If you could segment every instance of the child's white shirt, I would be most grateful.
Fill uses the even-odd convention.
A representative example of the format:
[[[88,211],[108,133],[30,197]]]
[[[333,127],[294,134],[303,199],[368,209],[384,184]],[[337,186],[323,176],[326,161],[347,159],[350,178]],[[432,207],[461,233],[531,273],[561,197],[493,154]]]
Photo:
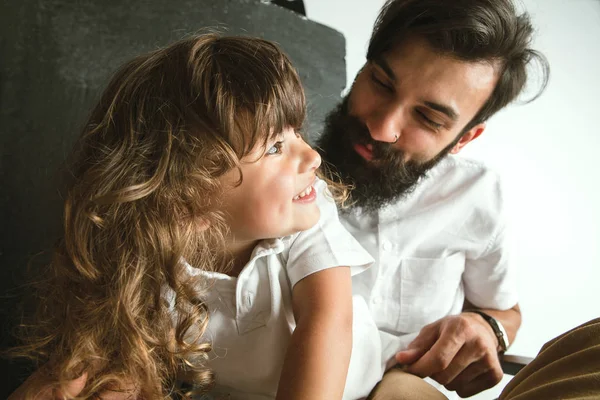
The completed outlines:
[[[292,287],[306,276],[325,269],[341,266],[349,266],[353,275],[363,271],[373,263],[373,259],[340,223],[336,207],[327,190],[325,182],[318,180],[315,186],[320,214],[319,222],[310,229],[284,238],[261,241],[254,250],[250,260],[242,270],[237,278],[220,273],[200,271],[187,264],[189,273],[195,275],[202,274],[213,280],[205,300],[210,312],[209,323],[204,338],[212,343],[213,349],[207,366],[216,373],[215,399],[224,398],[235,400],[271,399],[275,397],[284,359],[295,325],[292,304]],[[343,399],[352,400],[365,397],[382,377],[384,368],[381,358],[381,344],[378,330],[371,317],[366,304],[362,297],[355,295],[353,299],[353,342],[351,360]]]

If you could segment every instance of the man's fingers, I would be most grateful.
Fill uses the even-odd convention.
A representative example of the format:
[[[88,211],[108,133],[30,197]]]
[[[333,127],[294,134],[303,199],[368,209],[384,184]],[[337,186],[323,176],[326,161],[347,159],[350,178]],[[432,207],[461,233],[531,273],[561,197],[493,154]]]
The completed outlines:
[[[499,364],[497,365],[490,364],[487,360],[482,359],[476,362],[475,362],[470,365],[454,379],[446,385],[445,385],[447,389],[456,391],[467,386],[478,379],[482,379],[485,381],[489,381],[492,387],[502,379],[503,373]]]
[[[447,385],[455,380],[458,376],[463,374],[465,370],[476,364],[477,359],[473,355],[466,346],[463,346],[450,363],[447,368],[439,372],[432,374],[430,377],[442,385]],[[470,379],[485,371],[480,368]],[[454,388],[449,390],[455,390]]]
[[[453,379],[442,384],[448,389],[452,391],[456,391],[462,388],[466,385],[473,381],[478,377],[488,372],[491,369],[483,362],[479,361],[473,363],[466,368]]]
[[[425,349],[414,348],[412,349],[407,349],[396,353],[395,358],[396,362],[400,364],[407,365],[412,364],[424,355],[426,351]]]
[[[461,341],[452,340],[453,338],[442,335],[434,345],[418,360],[407,368],[406,371],[422,377],[427,377],[445,370],[451,363],[461,348],[463,344]]]
[[[437,326],[430,324],[421,329],[416,338],[411,341],[405,350],[396,353],[395,358],[398,363],[406,365],[414,363],[426,353],[434,344],[438,338],[438,331]]]
[[[461,387],[456,388],[456,392],[462,397],[469,397],[494,386],[500,382],[503,376],[502,372],[497,371],[492,369],[483,373],[476,377],[472,380],[461,385]]]

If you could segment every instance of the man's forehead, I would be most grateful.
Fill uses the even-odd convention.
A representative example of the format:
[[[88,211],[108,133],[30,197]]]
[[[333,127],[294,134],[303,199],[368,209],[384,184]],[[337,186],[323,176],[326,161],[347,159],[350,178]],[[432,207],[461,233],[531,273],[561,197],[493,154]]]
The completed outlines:
[[[416,67],[420,71],[420,75],[427,74],[440,74],[444,72],[454,74],[458,77],[467,79],[475,87],[487,87],[491,82],[495,83],[497,76],[498,65],[492,61],[482,60],[463,60],[449,53],[445,53],[437,50],[432,47],[427,40],[417,37],[413,37],[402,42],[396,45],[382,55],[376,60],[387,64],[388,71],[397,74],[408,67]]]

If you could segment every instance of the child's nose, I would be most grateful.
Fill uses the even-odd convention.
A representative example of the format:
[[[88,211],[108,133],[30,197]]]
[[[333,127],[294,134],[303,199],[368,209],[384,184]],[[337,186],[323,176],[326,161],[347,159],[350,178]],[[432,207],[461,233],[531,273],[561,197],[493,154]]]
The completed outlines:
[[[320,156],[311,146],[304,142],[305,149],[304,150],[304,160],[303,164],[306,171],[314,171],[320,167],[322,161]]]

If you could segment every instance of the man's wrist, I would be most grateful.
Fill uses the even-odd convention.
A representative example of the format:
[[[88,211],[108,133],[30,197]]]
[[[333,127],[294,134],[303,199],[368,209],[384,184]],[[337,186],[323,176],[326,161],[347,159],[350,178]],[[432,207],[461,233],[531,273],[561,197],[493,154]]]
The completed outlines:
[[[488,314],[480,310],[476,309],[471,309],[469,310],[464,310],[464,312],[470,312],[478,314],[488,323],[497,339],[498,343],[498,347],[497,348],[499,353],[504,353],[508,349],[509,345],[509,341],[507,333],[501,322],[495,318]]]

